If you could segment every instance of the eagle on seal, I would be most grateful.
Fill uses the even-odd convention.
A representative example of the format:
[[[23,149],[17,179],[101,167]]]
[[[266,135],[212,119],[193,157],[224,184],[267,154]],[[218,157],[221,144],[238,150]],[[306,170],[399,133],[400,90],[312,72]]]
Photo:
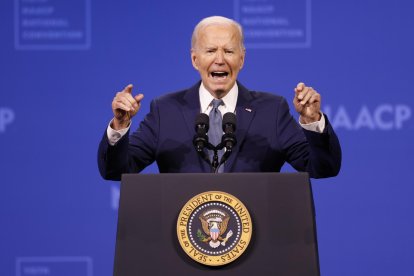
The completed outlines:
[[[225,238],[222,237],[226,231],[230,217],[225,211],[218,209],[209,209],[204,212],[199,216],[202,226],[204,232],[208,237],[203,236],[201,240],[202,241],[209,244],[213,248],[217,248],[220,244],[224,246],[226,242],[233,234],[232,229],[228,232]]]

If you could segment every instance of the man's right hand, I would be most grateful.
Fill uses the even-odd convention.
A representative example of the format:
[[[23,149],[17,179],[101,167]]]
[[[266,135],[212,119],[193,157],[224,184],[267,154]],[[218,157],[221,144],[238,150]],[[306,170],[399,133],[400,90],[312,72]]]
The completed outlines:
[[[117,93],[112,102],[112,109],[114,114],[114,118],[111,127],[116,130],[124,129],[130,124],[130,120],[134,117],[140,108],[141,104],[141,100],[142,100],[144,96],[143,94],[139,94],[134,97],[132,95],[132,89],[134,85],[130,84],[125,87],[122,91]]]

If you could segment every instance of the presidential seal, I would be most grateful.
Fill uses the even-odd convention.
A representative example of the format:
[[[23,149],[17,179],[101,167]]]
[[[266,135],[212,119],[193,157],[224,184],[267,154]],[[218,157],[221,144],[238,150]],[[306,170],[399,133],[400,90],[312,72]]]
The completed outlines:
[[[241,201],[235,197],[227,193],[219,191],[209,191],[197,195],[192,198],[185,204],[180,213],[177,222],[177,234],[180,245],[189,257],[202,264],[210,266],[219,266],[227,264],[235,260],[244,253],[250,241],[252,233],[252,223],[250,215],[247,209]]]

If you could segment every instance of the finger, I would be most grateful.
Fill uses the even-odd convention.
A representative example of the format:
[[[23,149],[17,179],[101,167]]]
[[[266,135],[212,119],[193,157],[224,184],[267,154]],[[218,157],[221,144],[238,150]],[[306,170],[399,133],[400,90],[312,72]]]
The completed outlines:
[[[299,114],[302,110],[303,110],[304,106],[302,106],[297,98],[298,97],[294,97],[293,102],[295,109]]]
[[[116,110],[121,110],[129,112],[130,110],[130,108],[122,102],[116,102],[114,108]]]
[[[318,93],[314,93],[308,101],[310,104],[320,102],[320,94]]]
[[[116,100],[121,101],[132,109],[136,109],[138,108],[138,104],[132,96],[132,95],[126,92],[122,92],[118,94],[117,93]]]
[[[136,98],[132,97],[132,95],[128,93],[124,93],[124,98],[126,98],[134,109],[137,109],[139,105],[135,99]]]
[[[305,84],[303,82],[301,82],[297,84],[296,89],[299,93],[301,91],[306,87]]]
[[[116,102],[117,104],[121,104],[127,108],[123,110],[130,111],[134,108],[133,107],[129,100],[125,97],[119,97]]]
[[[304,87],[303,90],[298,92],[297,96],[298,100],[302,101],[308,93],[309,93],[310,89],[309,87]]]
[[[300,92],[296,86],[294,89],[295,94],[295,98],[297,98]]]
[[[122,92],[124,92],[130,94],[132,93],[132,90],[133,86],[134,85],[130,84],[126,86]]]
[[[299,97],[299,94],[300,96],[302,92],[307,88],[304,83],[300,82],[302,83],[300,83],[296,86],[294,90],[295,92],[295,97],[298,97],[299,100],[301,100],[303,96]]]
[[[305,93],[301,94],[302,98],[300,104],[302,105],[306,105],[304,104],[308,103],[309,99],[315,94],[315,91],[313,89],[309,88],[308,88]]]

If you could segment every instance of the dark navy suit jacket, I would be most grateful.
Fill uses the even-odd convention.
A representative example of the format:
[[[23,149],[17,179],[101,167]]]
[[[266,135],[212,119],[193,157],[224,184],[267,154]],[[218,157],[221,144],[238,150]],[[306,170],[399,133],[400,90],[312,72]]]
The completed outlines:
[[[326,125],[323,134],[304,130],[290,114],[288,105],[285,99],[279,96],[262,92],[250,91],[238,83],[239,91],[236,109],[237,123],[236,135],[237,139],[237,144],[229,158],[224,165],[224,172],[279,172],[285,162],[290,163],[296,170],[309,172],[310,176],[314,178],[328,177],[337,175],[341,165],[341,151],[339,141],[326,117]],[[200,113],[199,92],[200,82],[189,89],[162,96],[152,101],[150,111],[141,123],[139,127],[132,135],[126,134],[113,146],[109,145],[106,131],[99,146],[98,157],[98,162],[100,173],[105,179],[120,180],[122,173],[137,173],[156,160],[160,173],[188,173],[211,172],[210,166],[197,154],[192,142],[195,132],[195,117]]]

